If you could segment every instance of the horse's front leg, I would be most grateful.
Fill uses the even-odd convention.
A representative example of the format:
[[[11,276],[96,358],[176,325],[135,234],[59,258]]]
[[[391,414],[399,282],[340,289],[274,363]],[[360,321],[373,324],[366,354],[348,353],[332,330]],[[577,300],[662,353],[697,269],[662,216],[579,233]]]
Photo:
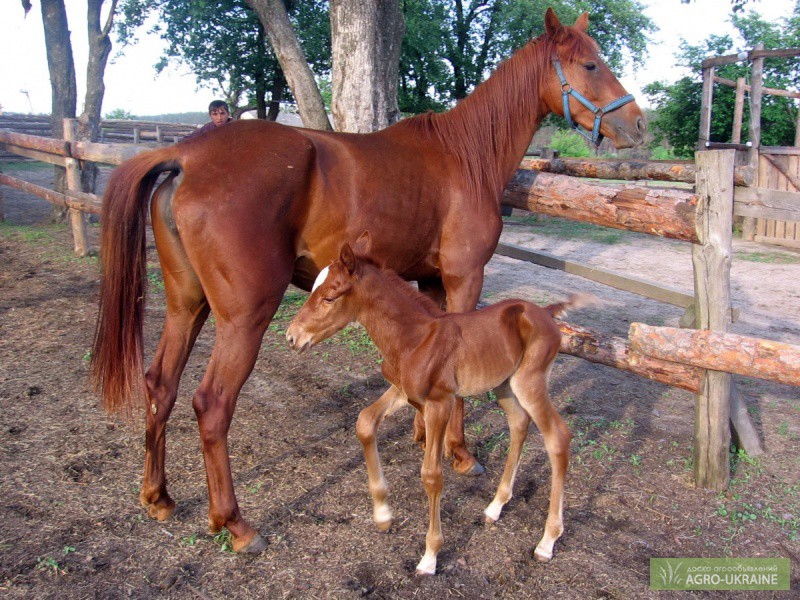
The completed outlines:
[[[428,279],[419,282],[419,289],[444,308],[445,304],[448,312],[462,312],[473,310],[477,305],[483,282],[483,270],[476,270],[466,277],[455,277],[451,276],[446,279]],[[464,399],[456,396],[454,407],[446,430],[445,447],[445,456],[453,459],[453,469],[461,475],[476,476],[483,474],[484,469],[466,447],[464,432]],[[425,442],[425,429],[422,415],[417,413],[414,423],[414,441],[420,443]]]
[[[376,438],[377,430],[384,418],[391,414],[407,403],[407,397],[394,386],[391,386],[377,401],[360,412],[357,422],[357,434],[363,448],[369,483],[369,489],[373,502],[373,519],[379,531],[388,531],[392,523],[392,513],[387,501],[388,489],[382,469],[378,452]]]
[[[418,575],[435,575],[437,560],[437,555],[443,544],[440,515],[440,503],[443,485],[442,465],[445,430],[453,408],[455,398],[451,395],[447,395],[440,398],[428,400],[425,405],[424,414],[426,441],[421,476],[424,488],[428,497],[429,505],[429,526],[426,538],[426,551],[415,570]]]

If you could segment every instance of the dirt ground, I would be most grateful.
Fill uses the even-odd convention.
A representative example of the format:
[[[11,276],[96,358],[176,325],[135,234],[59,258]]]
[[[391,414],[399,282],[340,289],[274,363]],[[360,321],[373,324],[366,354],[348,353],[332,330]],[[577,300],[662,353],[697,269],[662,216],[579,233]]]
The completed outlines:
[[[791,592],[758,593],[758,597],[797,597],[800,590],[800,389],[750,379],[736,378],[767,452],[762,457],[732,456],[733,484],[724,494],[695,489],[692,483],[693,396],[679,390],[567,356],[559,356],[552,380],[552,398],[573,432],[563,537],[550,564],[535,563],[531,555],[543,529],[549,490],[549,469],[538,432],[531,431],[513,497],[496,526],[484,526],[482,511],[491,500],[501,472],[508,440],[502,412],[485,397],[467,398],[467,443],[487,468],[482,478],[462,478],[446,468],[443,507],[444,546],[435,578],[417,578],[413,570],[424,549],[427,507],[419,476],[421,453],[411,442],[411,410],[395,415],[384,424],[379,443],[396,519],[388,535],[374,529],[361,450],[353,429],[359,411],[385,389],[375,352],[361,330],[349,330],[300,358],[287,349],[282,332],[306,295],[292,290],[267,334],[257,366],[240,396],[230,438],[233,473],[242,512],[269,542],[266,551],[252,558],[230,554],[226,537],[207,533],[207,486],[190,397],[201,378],[213,341],[213,322],[206,324],[187,368],[168,434],[167,472],[177,511],[166,523],[149,520],[137,501],[143,462],[143,426],[104,414],[87,383],[88,357],[94,325],[99,278],[96,258],[73,258],[68,228],[44,224],[50,207],[43,201],[3,188],[5,222],[0,227],[0,595],[11,598],[539,598],[752,597],[748,592],[649,592],[650,557],[789,557],[792,565]],[[685,244],[586,227],[569,230],[553,220],[513,216],[503,238],[575,260],[692,290],[690,248]],[[734,332],[800,344],[800,254],[736,241],[732,278],[732,300],[741,313]],[[595,293],[604,304],[572,314],[571,321],[622,336],[633,321],[670,325],[683,311],[555,271],[496,256],[488,266],[484,301],[518,296],[544,304],[577,290]],[[154,248],[146,328],[147,352],[153,352],[164,314],[164,300]],[[49,186],[50,169],[2,165],[2,171]]]

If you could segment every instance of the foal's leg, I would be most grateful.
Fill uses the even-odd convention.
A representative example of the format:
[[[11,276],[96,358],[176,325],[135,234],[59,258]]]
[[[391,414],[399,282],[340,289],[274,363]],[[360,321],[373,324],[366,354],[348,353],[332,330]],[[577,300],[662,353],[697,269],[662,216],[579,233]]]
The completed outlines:
[[[513,487],[523,447],[527,434],[530,421],[529,415],[521,406],[514,396],[507,382],[495,390],[498,400],[506,415],[508,421],[510,434],[510,443],[503,473],[494,499],[484,511],[486,523],[495,523],[499,518],[503,507],[513,496]]]
[[[167,492],[165,468],[166,424],[176,399],[180,378],[195,341],[208,315],[209,310],[205,295],[176,235],[166,224],[164,209],[170,199],[170,184],[174,180],[168,180],[155,196],[152,205],[152,222],[161,264],[166,296],[166,317],[160,340],[152,363],[145,376],[147,394],[145,411],[146,424],[145,466],[140,499],[151,517],[164,520],[172,514],[175,504]]]
[[[419,289],[434,300],[438,305],[450,312],[462,312],[472,310],[476,307],[482,286],[483,276],[482,271],[467,278],[450,277],[447,282],[435,278],[418,281]],[[464,434],[464,399],[456,396],[453,411],[448,422],[445,443],[445,456],[453,459],[452,467],[457,473],[468,476],[478,476],[484,472],[484,468],[467,449]],[[416,414],[414,424],[414,442],[424,443],[425,438],[424,423],[420,412]],[[448,289],[445,293],[445,283]]]
[[[437,555],[443,543],[440,516],[440,501],[443,485],[442,464],[445,430],[453,408],[454,396],[443,396],[445,397],[430,400],[425,404],[424,413],[426,440],[423,463],[421,472],[423,485],[429,500],[429,526],[426,538],[426,548],[425,553],[416,568],[416,573],[420,575],[434,575],[436,570]]]
[[[377,401],[360,412],[357,422],[357,435],[363,447],[369,483],[369,489],[373,502],[373,520],[380,531],[388,531],[392,523],[392,512],[386,500],[388,495],[388,489],[382,469],[376,442],[376,434],[382,420],[407,403],[407,397],[394,386],[391,386]]]
[[[569,457],[570,433],[566,425],[549,400],[547,388],[551,364],[544,371],[540,368],[526,370],[521,369],[510,379],[511,387],[523,408],[527,411],[542,434],[552,469],[550,505],[544,533],[534,552],[535,559],[546,562],[552,558],[554,544],[563,532],[563,491]]]

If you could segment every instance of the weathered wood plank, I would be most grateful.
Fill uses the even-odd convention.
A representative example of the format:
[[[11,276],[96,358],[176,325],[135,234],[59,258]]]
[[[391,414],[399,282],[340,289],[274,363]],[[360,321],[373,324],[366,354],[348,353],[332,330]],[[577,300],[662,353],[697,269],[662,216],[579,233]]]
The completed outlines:
[[[499,243],[496,249],[495,254],[529,262],[545,267],[559,270],[619,289],[680,307],[687,307],[694,302],[694,296],[672,287],[654,283],[646,280],[560,258],[544,252],[536,251],[513,244]]]
[[[98,197],[93,195],[74,192],[70,192],[68,196],[52,190],[20,179],[6,174],[0,173],[0,185],[5,185],[38,196],[51,203],[62,206],[96,214],[101,214],[102,202]]]

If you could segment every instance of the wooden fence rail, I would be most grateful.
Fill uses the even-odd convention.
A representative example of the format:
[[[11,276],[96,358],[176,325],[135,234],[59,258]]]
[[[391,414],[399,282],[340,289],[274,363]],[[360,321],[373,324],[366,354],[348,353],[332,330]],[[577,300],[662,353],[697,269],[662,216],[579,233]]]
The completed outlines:
[[[733,150],[700,152],[693,168],[698,191],[630,186],[590,184],[556,173],[530,171],[538,159],[527,159],[507,189],[503,201],[505,205],[562,217],[692,242],[695,279],[703,289],[691,295],[640,280],[611,273],[593,273],[574,263],[545,264],[683,307],[694,304],[698,322],[711,332],[694,332],[729,349],[732,354],[753,349],[724,331],[731,308],[727,293],[730,264],[730,228],[711,216],[727,212],[732,219],[734,180],[746,181],[750,172],[733,168]],[[696,481],[703,486],[722,490],[728,483],[728,414],[746,452],[758,455],[762,450],[747,412],[728,379],[715,382],[715,374],[726,369],[726,363],[695,360],[691,352],[681,353],[675,348],[692,347],[698,337],[682,343],[681,330],[658,329],[661,339],[641,324],[634,324],[631,340],[608,336],[562,322],[562,352],[621,369],[698,394],[695,440]],[[47,162],[69,166],[80,159],[115,165],[146,149],[139,145],[70,143],[0,130],[0,144],[12,151],[49,157]],[[643,174],[674,173],[672,181],[684,178],[689,170],[685,163],[628,165],[603,161],[593,170],[586,160],[580,164],[549,159],[548,168],[625,179],[638,179]],[[63,195],[0,173],[0,183],[39,195],[48,201],[82,211],[100,213],[100,198],[73,189]],[[756,352],[753,358],[726,356],[732,370],[749,361],[749,374],[795,385],[796,369],[794,364],[776,364],[766,352]],[[736,192],[738,209],[758,211],[766,203],[757,188],[748,197]],[[501,243],[498,253],[530,260],[520,254],[524,249]],[[800,347],[784,345],[780,349],[800,357]],[[753,343],[763,350],[776,343],[757,339]],[[557,257],[539,257],[539,261],[558,263]],[[795,376],[778,373],[783,369],[795,368]],[[651,345],[647,346],[640,341],[644,331]],[[707,282],[698,272],[711,274]]]

